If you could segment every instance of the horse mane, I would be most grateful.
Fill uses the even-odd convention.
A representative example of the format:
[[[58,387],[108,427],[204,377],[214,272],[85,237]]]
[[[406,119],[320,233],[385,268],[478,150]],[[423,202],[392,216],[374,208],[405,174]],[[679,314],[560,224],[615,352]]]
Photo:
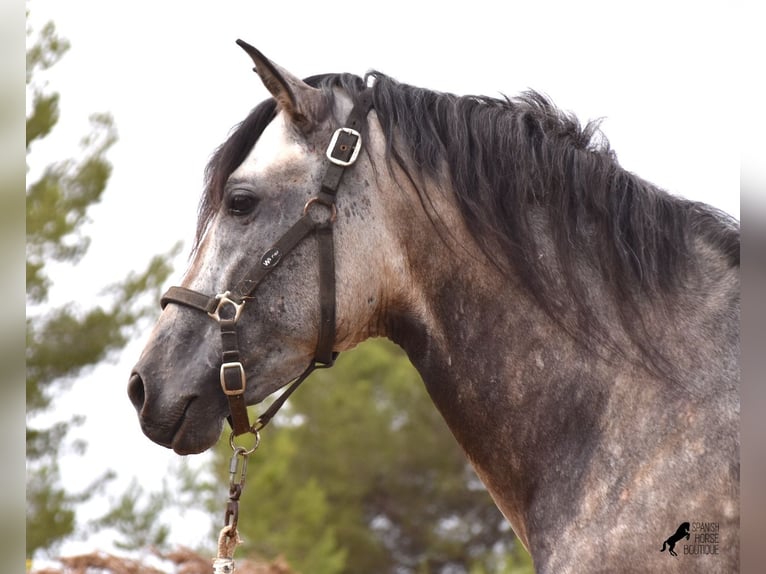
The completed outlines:
[[[733,218],[704,204],[673,196],[622,168],[596,120],[582,126],[574,115],[561,111],[546,97],[532,90],[517,97],[458,96],[403,84],[379,72],[371,72],[364,78],[349,74],[326,74],[305,79],[310,85],[324,89],[329,99],[334,88],[342,88],[355,102],[372,79],[373,103],[387,143],[387,160],[395,162],[417,188],[423,206],[430,205],[424,181],[447,178],[467,226],[492,264],[524,286],[549,317],[561,317],[564,310],[575,308],[576,325],[564,325],[572,335],[592,335],[605,332],[592,310],[593,300],[589,282],[582,272],[583,262],[603,278],[622,315],[622,323],[633,340],[641,339],[635,316],[642,294],[662,301],[679,287],[694,268],[696,239],[701,237],[720,251],[731,265],[739,266],[739,225]],[[214,154],[206,170],[206,190],[200,208],[197,236],[197,246],[221,199],[226,179],[244,159],[277,111],[274,99],[260,103]]]
[[[530,90],[517,97],[456,96],[402,84],[374,71],[374,106],[386,137],[389,153],[413,182],[423,181],[423,176],[442,179],[445,168],[465,223],[490,261],[526,288],[542,309],[576,339],[597,342],[620,352],[596,311],[602,303],[593,294],[593,272],[600,276],[607,295],[611,296],[626,334],[658,370],[667,372],[662,356],[651,348],[642,316],[641,301],[648,297],[654,305],[674,305],[674,297],[699,262],[695,241],[701,237],[721,252],[731,266],[739,266],[739,226],[732,217],[707,205],[674,196],[622,168],[596,120],[582,126],[574,115],[561,111],[546,96]],[[419,189],[423,203],[426,192]]]

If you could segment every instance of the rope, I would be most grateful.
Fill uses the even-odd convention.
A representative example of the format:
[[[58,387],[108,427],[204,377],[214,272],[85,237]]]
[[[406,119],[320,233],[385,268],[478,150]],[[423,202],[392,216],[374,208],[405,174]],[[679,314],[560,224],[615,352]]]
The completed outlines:
[[[213,574],[233,574],[235,570],[235,566],[233,556],[236,546],[242,542],[236,529],[231,525],[227,525],[220,530],[218,542],[218,553],[213,562]]]

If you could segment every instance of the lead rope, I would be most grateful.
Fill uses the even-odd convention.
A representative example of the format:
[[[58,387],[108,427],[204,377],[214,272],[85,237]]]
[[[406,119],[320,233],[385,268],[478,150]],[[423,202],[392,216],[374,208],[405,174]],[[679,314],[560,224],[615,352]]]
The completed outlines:
[[[224,525],[219,534],[217,555],[213,562],[213,574],[233,574],[235,570],[234,553],[237,546],[242,543],[237,528],[239,512],[239,500],[243,492],[247,470],[248,458],[258,447],[260,443],[260,436],[257,430],[252,430],[256,443],[249,449],[234,444],[235,432],[230,433],[229,443],[233,451],[229,464],[229,496],[226,506],[224,521]]]

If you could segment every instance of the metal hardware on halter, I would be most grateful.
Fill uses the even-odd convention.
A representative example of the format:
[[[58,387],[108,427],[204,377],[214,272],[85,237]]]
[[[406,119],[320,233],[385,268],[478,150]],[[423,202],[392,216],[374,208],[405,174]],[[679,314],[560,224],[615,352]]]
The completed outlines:
[[[235,440],[236,436],[232,431],[229,436],[229,444],[232,450],[235,454],[238,453],[243,457],[248,456],[254,452],[259,447],[260,443],[260,435],[258,431],[259,429],[254,428],[255,426],[254,424],[250,431],[254,438],[254,444],[249,448],[241,446],[235,444]]]
[[[241,362],[237,361],[238,362],[227,362],[222,364],[220,368],[220,381],[223,393],[228,396],[242,395],[245,391],[246,385],[246,376],[244,368]],[[226,369],[238,369],[239,379],[240,384],[239,388],[230,388],[227,383],[228,380],[226,374]]]
[[[329,222],[334,223],[337,218],[337,208],[335,203],[328,205],[322,201],[319,197],[313,197],[306,202],[303,209],[303,215],[307,215],[309,209],[313,204],[318,203],[327,207],[331,210],[331,213]]]
[[[352,165],[356,160],[359,154],[361,147],[361,134],[352,128],[342,127],[337,129],[333,135],[328,147],[326,154],[327,158],[333,163],[340,166],[345,167]],[[335,155],[337,145],[340,152],[347,152],[349,146],[352,149],[350,157],[345,160]],[[355,138],[353,143],[342,141],[338,147],[340,138],[345,137],[344,134]]]
[[[237,322],[241,314],[242,309],[244,306],[244,302],[239,303],[229,298],[230,291],[226,291],[215,296],[215,299],[219,302],[213,312],[208,312],[208,315],[219,323],[223,320],[220,315],[220,310],[227,304],[231,304],[235,309],[233,318],[229,319]]]

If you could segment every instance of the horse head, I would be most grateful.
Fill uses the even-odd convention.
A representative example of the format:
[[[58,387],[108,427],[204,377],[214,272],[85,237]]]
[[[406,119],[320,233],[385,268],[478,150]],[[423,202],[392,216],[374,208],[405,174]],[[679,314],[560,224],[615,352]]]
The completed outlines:
[[[202,452],[216,443],[230,408],[226,396],[238,392],[243,405],[256,404],[298,376],[315,359],[327,363],[335,353],[349,349],[368,336],[377,334],[387,310],[400,304],[395,295],[408,276],[389,228],[396,202],[385,198],[380,189],[388,171],[374,168],[371,157],[385,146],[369,100],[357,114],[358,130],[339,130],[352,112],[364,85],[350,94],[338,85],[310,85],[265,58],[257,49],[239,41],[255,63],[254,69],[274,98],[261,103],[218,150],[208,167],[206,192],[201,203],[196,245],[180,287],[170,289],[163,303],[164,309],[131,376],[128,391],[147,437],[182,454]],[[331,236],[329,248],[320,249],[321,233]],[[223,333],[225,323],[237,315],[227,334]],[[350,143],[339,143],[339,138],[351,138]],[[227,390],[227,377],[235,380]],[[352,159],[343,152],[360,154]]]

